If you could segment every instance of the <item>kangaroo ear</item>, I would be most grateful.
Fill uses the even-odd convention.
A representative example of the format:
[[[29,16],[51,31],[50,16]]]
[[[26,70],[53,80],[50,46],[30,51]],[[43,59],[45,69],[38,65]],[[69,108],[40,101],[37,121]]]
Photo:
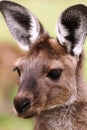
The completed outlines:
[[[47,34],[45,30],[44,30],[42,25],[41,24],[38,20],[32,13],[22,6],[12,2],[7,1],[4,1],[0,2],[0,10],[4,17],[10,31],[13,36],[21,48],[25,50],[28,50],[31,45],[37,41],[41,36]]]
[[[79,57],[82,52],[84,42],[86,38],[87,32],[85,28],[86,28],[86,24],[87,18],[84,16],[86,16],[85,13],[87,11],[87,7],[83,5],[77,5],[70,7],[64,11],[61,15],[58,20],[56,29],[57,31],[57,37],[61,45],[65,47],[70,54],[71,52],[71,54]]]

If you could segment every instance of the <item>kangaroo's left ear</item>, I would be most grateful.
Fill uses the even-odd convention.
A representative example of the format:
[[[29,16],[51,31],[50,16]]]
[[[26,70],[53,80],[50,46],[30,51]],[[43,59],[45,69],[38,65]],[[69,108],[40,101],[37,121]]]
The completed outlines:
[[[65,47],[69,53],[78,57],[78,59],[81,53],[82,53],[83,45],[85,41],[87,33],[87,17],[86,13],[87,11],[87,7],[83,5],[74,5],[76,6],[72,6],[65,10],[61,15],[58,20],[56,28],[57,33],[57,37],[61,45]]]
[[[21,48],[25,50],[29,50],[29,47],[39,39],[40,39],[40,37],[47,34],[47,33],[37,18],[28,10],[24,7],[20,5],[13,2],[7,1],[3,0],[5,1],[1,1],[0,4],[0,11],[3,15],[10,31],[13,36]]]

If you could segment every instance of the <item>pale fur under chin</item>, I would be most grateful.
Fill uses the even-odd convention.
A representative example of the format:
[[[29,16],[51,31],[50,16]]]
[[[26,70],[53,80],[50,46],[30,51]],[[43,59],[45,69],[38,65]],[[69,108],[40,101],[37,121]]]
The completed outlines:
[[[72,121],[71,121],[71,117],[69,116],[69,118],[67,117],[67,114],[70,115],[68,114],[68,110],[66,110],[66,114],[65,111],[63,112],[63,111],[59,114],[59,118],[58,119],[56,119],[57,118],[57,113],[56,112],[54,113],[55,115],[54,116],[55,116],[55,119],[51,117],[50,117],[50,114],[49,117],[51,118],[49,120],[47,120],[46,124],[48,128],[48,130],[52,129],[52,130],[63,130],[63,129],[72,130]],[[56,119],[56,120],[55,119]]]
[[[71,117],[68,111],[69,110],[63,111],[65,112],[61,111],[58,116],[56,112],[54,114],[56,115],[54,115],[56,119],[59,115],[59,118],[55,120],[53,117],[53,120],[50,116],[50,118],[47,122],[48,130],[50,130],[50,128],[53,130],[64,130],[62,129],[72,130],[72,124]],[[68,113],[68,118],[67,116]]]

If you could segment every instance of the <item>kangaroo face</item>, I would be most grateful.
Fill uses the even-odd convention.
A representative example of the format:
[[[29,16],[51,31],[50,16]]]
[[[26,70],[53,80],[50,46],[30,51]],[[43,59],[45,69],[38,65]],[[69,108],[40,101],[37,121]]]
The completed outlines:
[[[22,117],[26,118],[36,115],[34,114],[39,114],[39,113],[48,109],[54,108],[54,107],[63,105],[70,104],[76,99],[76,84],[75,77],[76,61],[73,57],[68,54],[67,53],[61,45],[54,39],[49,38],[44,41],[37,43],[36,44],[36,45],[31,48],[29,52],[17,61],[15,66],[19,74],[20,78],[20,83],[18,92],[14,100],[14,105],[17,115]],[[68,73],[68,77],[67,75]]]
[[[14,100],[14,108],[18,116],[26,118],[31,117],[43,111],[54,108],[59,106],[70,105],[76,100],[77,96],[77,75],[80,64],[83,46],[83,44],[85,40],[86,34],[87,34],[85,30],[84,22],[80,22],[87,19],[85,14],[86,10],[85,12],[86,7],[82,5],[72,6],[74,7],[69,8],[60,16],[56,27],[57,32],[57,36],[59,40],[59,43],[56,39],[52,39],[46,31],[40,22],[29,10],[22,6],[13,2],[5,1],[1,1],[0,4],[0,11],[4,17],[10,31],[17,42],[23,49],[28,50],[28,52],[16,62],[14,71],[15,70],[17,70],[20,78],[20,83],[19,87],[18,92]],[[81,10],[78,10],[80,6]],[[83,16],[84,13],[84,18]]]

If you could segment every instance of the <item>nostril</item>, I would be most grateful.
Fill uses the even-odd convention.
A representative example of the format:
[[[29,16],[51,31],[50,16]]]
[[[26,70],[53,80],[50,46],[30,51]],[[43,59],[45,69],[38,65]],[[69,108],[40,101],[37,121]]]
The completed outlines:
[[[14,106],[17,112],[20,113],[27,111],[31,106],[31,102],[30,99],[25,99],[27,98],[23,99],[25,98],[15,98],[14,101]]]
[[[22,104],[22,108],[21,106],[22,112],[23,112],[27,110],[27,109],[31,107],[31,105],[30,100],[25,100]]]

